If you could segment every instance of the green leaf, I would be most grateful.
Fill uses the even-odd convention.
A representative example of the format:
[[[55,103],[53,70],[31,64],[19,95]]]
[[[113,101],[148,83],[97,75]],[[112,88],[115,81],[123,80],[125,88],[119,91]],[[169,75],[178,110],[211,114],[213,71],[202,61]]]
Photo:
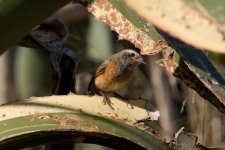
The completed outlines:
[[[32,0],[28,1],[24,0],[1,0],[0,3],[0,22],[1,20],[0,29],[1,33],[0,40],[0,54],[1,54],[7,49],[14,45],[27,34],[31,31],[32,27],[33,28],[46,18],[53,13],[58,9],[66,4],[71,1],[67,0],[61,1],[62,0],[50,1],[52,0],[40,1]]]
[[[74,112],[72,113],[53,113],[39,114],[20,117],[2,121],[0,123],[0,149],[10,149],[17,148],[23,148],[40,144],[45,144],[50,142],[54,142],[62,139],[71,141],[75,142],[77,141],[73,139],[81,139],[77,142],[82,142],[95,143],[99,144],[99,142],[105,140],[101,144],[108,146],[113,147],[117,149],[122,148],[126,148],[132,145],[137,148],[146,149],[157,149],[155,150],[167,149],[167,146],[153,135],[149,133],[144,132],[141,130],[126,124],[125,123],[112,120],[79,112]],[[117,144],[110,144],[113,140],[117,142]]]
[[[114,110],[108,106],[102,104],[103,97],[98,96],[88,97],[90,96],[74,95],[71,94],[66,96],[57,96],[39,97],[0,106],[0,149],[10,149],[13,143],[17,143],[18,146],[24,147],[51,142],[64,139],[73,139],[85,136],[86,142],[93,142],[97,144],[101,144],[108,143],[108,146],[112,146],[110,140],[116,140],[118,144],[117,146],[127,146],[127,142],[132,145],[146,149],[152,148],[155,149],[166,149],[166,145],[157,137],[151,133],[147,133],[137,128],[134,124],[139,120],[147,118],[152,116],[142,107],[145,106],[145,101],[139,101],[143,106],[128,106],[127,102],[122,101],[115,98],[110,98],[113,103]],[[92,135],[98,139],[98,136],[101,142],[92,140]],[[59,134],[62,139],[57,138],[54,134]]]

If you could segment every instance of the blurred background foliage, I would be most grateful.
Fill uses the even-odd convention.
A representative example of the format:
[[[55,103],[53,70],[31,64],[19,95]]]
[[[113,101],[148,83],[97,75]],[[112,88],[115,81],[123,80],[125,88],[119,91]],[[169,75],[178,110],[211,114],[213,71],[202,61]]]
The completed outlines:
[[[140,66],[134,77],[129,83],[127,87],[119,91],[120,94],[131,99],[142,98],[147,100],[158,109],[161,113],[160,121],[155,123],[147,122],[148,125],[168,140],[172,138],[173,134],[181,127],[185,127],[186,130],[193,133],[199,137],[199,142],[206,146],[215,147],[225,147],[225,127],[224,129],[225,119],[208,101],[197,99],[202,99],[196,92],[188,88],[184,84],[155,63],[162,57],[162,53],[156,55],[145,57],[144,58],[148,65]],[[76,86],[77,94],[87,94],[87,87],[91,77],[96,68],[110,55],[126,48],[131,48],[137,50],[134,45],[127,41],[118,39],[118,35],[114,32],[105,24],[96,20],[82,5],[67,5],[54,14],[51,18],[59,18],[69,24],[69,37],[65,45],[73,50],[79,55],[80,61],[76,76]],[[51,70],[48,53],[37,49],[26,48],[22,47],[15,47],[10,49],[1,56],[0,61],[1,74],[0,75],[0,96],[1,104],[28,98],[32,96],[43,96],[51,94]],[[220,54],[208,53],[208,57],[220,72],[225,75],[224,66],[225,68],[225,55]],[[74,149],[90,149],[86,144],[78,144]],[[97,149],[107,149],[104,147],[98,147],[88,144]],[[44,148],[40,146],[36,149]]]

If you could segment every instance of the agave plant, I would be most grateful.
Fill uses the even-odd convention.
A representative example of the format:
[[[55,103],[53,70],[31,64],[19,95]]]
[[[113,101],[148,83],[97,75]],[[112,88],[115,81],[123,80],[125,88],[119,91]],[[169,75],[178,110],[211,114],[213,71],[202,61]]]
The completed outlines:
[[[170,73],[177,77],[215,107],[221,113],[225,116],[225,88],[225,81],[223,77],[210,62],[202,49],[216,52],[225,53],[224,29],[223,25],[224,21],[224,9],[217,9],[224,3],[222,0],[214,2],[213,4],[209,1],[154,0],[149,1],[145,0],[138,1],[132,0],[106,0],[78,1],[74,0],[72,5],[80,3],[99,20],[107,24],[111,29],[118,33],[120,39],[129,41],[139,48],[142,55],[153,55],[160,52],[165,52],[164,59],[159,60],[160,64]],[[93,143],[106,146],[117,149],[189,149],[209,149],[196,142],[197,137],[180,130],[176,133],[173,140],[169,141],[164,141],[164,137],[145,131],[145,127],[136,125],[136,123],[147,118],[150,120],[158,120],[159,115],[158,111],[150,112],[145,109],[146,101],[141,100],[142,106],[138,106],[128,107],[126,102],[117,99],[113,99],[114,107],[117,109],[112,110],[101,104],[101,97],[95,96],[91,98],[87,96],[80,96],[71,94],[67,96],[55,96],[31,98],[24,101],[8,104],[0,106],[0,149],[14,149],[16,143],[17,149],[38,145],[44,145],[57,143],[71,145],[72,149],[76,143]],[[54,81],[51,94],[55,94],[60,95],[69,93],[69,91],[76,92],[74,88],[75,80],[75,75],[79,60],[77,53],[70,49],[65,47],[64,43],[69,33],[67,26],[62,21],[56,20],[50,21],[45,19],[70,1],[30,1],[20,0],[16,1],[10,0],[6,1],[0,1],[1,24],[0,49],[1,54],[11,47],[17,45],[45,50],[50,54],[50,59],[53,72],[52,76]],[[61,84],[61,80],[64,69],[70,70],[70,74],[69,87]],[[69,69],[60,64],[69,61]]]

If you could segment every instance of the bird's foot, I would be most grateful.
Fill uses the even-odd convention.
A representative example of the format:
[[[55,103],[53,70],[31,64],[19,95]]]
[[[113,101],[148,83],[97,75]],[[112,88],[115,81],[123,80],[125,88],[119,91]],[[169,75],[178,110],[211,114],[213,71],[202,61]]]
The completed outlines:
[[[109,98],[105,93],[101,92],[101,93],[103,96],[103,104],[106,105],[107,104],[110,108],[114,110],[114,108],[112,106],[113,104]]]

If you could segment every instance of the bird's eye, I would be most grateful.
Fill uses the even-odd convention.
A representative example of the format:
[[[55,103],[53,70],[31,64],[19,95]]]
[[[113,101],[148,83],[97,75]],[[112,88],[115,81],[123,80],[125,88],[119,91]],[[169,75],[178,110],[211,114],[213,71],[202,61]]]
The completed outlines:
[[[130,54],[132,58],[133,57],[136,55],[133,53]]]

